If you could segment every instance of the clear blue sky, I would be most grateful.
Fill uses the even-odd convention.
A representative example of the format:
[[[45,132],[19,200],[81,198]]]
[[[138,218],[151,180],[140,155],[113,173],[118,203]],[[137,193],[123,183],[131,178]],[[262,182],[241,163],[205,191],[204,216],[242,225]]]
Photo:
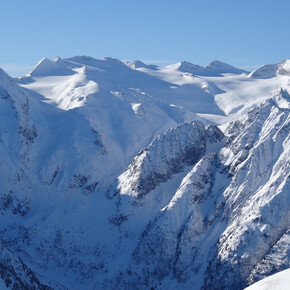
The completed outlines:
[[[29,70],[43,57],[52,58],[56,56],[67,57],[78,55],[87,55],[99,58],[110,56],[123,60],[138,59],[157,64],[168,64],[183,60],[203,65],[217,59],[242,68],[250,69],[266,63],[274,63],[290,57],[290,34],[289,29],[290,1],[285,0],[163,0],[27,0],[9,0],[1,1],[0,8],[0,66],[13,76],[24,74]]]

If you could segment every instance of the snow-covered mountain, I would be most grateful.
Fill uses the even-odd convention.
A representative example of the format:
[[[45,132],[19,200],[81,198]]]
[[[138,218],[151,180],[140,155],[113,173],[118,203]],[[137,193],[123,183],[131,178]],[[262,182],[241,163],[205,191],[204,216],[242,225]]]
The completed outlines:
[[[288,59],[286,60],[284,60],[276,64],[265,65],[261,67],[250,73],[250,76],[253,78],[262,78],[266,79],[271,78],[278,76],[289,76],[290,74],[290,60]]]
[[[13,79],[0,70],[0,177],[2,188],[0,194],[1,284],[32,289],[129,289],[242,289],[258,280],[289,267],[289,238],[290,124],[290,80],[287,70],[288,60],[280,63],[271,78],[262,77],[257,71],[249,73],[217,61],[205,67],[185,62],[163,67],[145,64],[139,61],[122,61],[110,58],[98,59],[82,56],[41,60],[31,72],[19,79]]]
[[[244,290],[285,290],[289,289],[290,281],[290,269],[286,269],[288,270],[285,270],[270,276],[255,283],[249,287]]]
[[[188,73],[192,73],[193,75],[206,76],[220,76],[224,74],[246,74],[250,73],[244,70],[240,69],[239,69],[230,65],[216,60],[216,61],[211,62],[210,64],[205,67],[197,65],[184,61],[170,66],[170,67],[174,67],[180,71],[183,72]]]
[[[17,257],[1,244],[0,245],[0,272],[1,276],[0,283],[0,289],[40,289],[47,290],[51,288],[41,284],[36,277],[32,271],[28,268],[26,266],[22,261],[22,260]]]

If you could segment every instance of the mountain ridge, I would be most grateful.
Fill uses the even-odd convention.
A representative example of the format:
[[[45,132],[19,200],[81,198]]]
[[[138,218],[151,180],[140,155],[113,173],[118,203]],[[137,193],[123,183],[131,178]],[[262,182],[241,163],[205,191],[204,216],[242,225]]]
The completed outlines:
[[[41,283],[56,289],[128,288],[207,289],[240,289],[272,273],[287,268],[290,218],[287,210],[289,206],[289,161],[290,101],[287,74],[269,79],[252,78],[242,73],[238,75],[198,76],[181,71],[176,67],[148,67],[139,63],[133,68],[116,59],[97,60],[89,57],[75,57],[67,59],[43,60],[38,69],[24,78],[14,80],[0,70],[0,100],[1,104],[0,125],[0,171],[2,190],[0,197],[0,239],[5,248],[30,269]],[[63,68],[67,69],[73,74],[62,74]]]

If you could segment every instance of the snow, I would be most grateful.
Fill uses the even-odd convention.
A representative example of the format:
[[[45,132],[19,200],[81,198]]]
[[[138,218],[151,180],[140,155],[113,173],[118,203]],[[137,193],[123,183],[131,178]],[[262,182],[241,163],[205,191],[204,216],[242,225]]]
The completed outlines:
[[[40,77],[44,76],[63,75],[71,75],[75,72],[68,67],[64,65],[60,57],[57,57],[52,61],[46,58],[45,58],[39,61],[32,71],[25,75],[25,77]]]
[[[145,113],[145,111],[142,105],[142,103],[131,103],[132,109],[134,112],[136,116],[138,116],[142,117]]]
[[[255,78],[268,79],[273,78],[277,76],[289,76],[290,74],[290,60],[288,59],[286,59],[277,64],[275,64],[265,65],[257,69],[249,74],[249,77]]]
[[[9,250],[22,259],[43,283],[55,288],[66,287],[70,289],[90,288],[105,289],[133,287],[146,288],[154,287],[191,289],[195,286],[211,289],[215,284],[231,288],[251,283],[287,264],[288,258],[290,217],[289,213],[289,90],[288,61],[276,65],[280,69],[269,78],[258,77],[217,61],[204,68],[187,62],[160,67],[145,64],[139,61],[123,62],[112,58],[98,59],[82,56],[65,59],[42,60],[31,73],[15,81],[0,70],[0,179],[2,187],[0,202],[0,238],[9,246]],[[213,124],[220,125],[226,137]]]
[[[252,285],[244,289],[247,290],[287,290],[289,289],[290,281],[290,268],[286,270],[282,271],[259,281]]]
[[[144,94],[166,103],[185,108],[194,113],[202,114],[211,121],[215,121],[224,114],[231,115],[241,110],[243,114],[247,108],[269,96],[269,92],[280,84],[259,81],[255,82],[247,77],[242,70],[236,69],[226,64],[216,61],[205,68],[185,62],[163,67],[150,66],[138,61],[126,63],[132,70],[126,70],[123,63],[114,59],[97,60],[89,57],[76,57],[61,60],[61,67],[65,67],[75,73],[85,65],[87,67],[83,77],[79,71],[78,76],[72,75],[68,76],[63,74],[60,68],[53,79],[48,77],[56,71],[49,66],[59,64],[60,60],[53,62],[45,59],[34,69],[34,73],[19,81],[23,87],[36,91],[47,99],[54,101],[61,109],[68,109],[83,105],[79,100],[75,101],[74,95],[84,95],[84,99],[89,95],[100,95],[107,86],[114,86],[109,91],[116,91],[116,85],[123,94],[134,87]],[[40,70],[42,74],[47,69],[47,77],[39,77],[36,72]],[[221,77],[221,71],[228,74]],[[150,86],[144,86],[150,79]],[[119,74],[121,70],[123,74],[121,80]],[[195,77],[196,72],[200,72],[199,77]],[[44,66],[42,62],[46,63],[49,61],[49,65]],[[81,92],[74,91],[81,87]],[[131,64],[140,64],[135,67]],[[206,71],[203,76],[202,71]]]

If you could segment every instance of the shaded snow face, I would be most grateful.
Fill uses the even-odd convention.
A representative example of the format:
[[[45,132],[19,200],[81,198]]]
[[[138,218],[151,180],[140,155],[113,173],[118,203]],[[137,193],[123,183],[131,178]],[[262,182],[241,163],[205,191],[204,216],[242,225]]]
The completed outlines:
[[[1,289],[50,289],[46,286],[41,284],[35,275],[17,256],[12,253],[0,243],[0,271],[1,275],[0,286]]]

